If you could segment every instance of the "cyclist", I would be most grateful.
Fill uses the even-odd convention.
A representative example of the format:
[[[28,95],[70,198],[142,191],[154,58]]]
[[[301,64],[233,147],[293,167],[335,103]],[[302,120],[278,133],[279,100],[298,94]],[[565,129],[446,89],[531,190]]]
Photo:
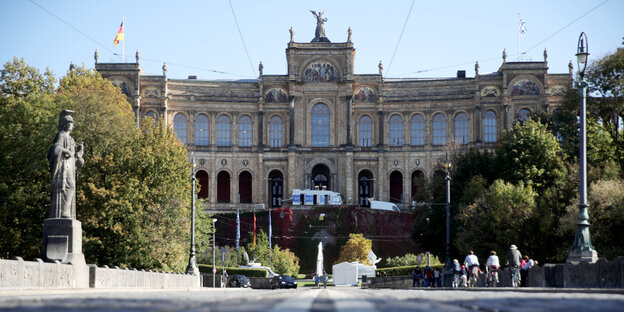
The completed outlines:
[[[469,253],[466,257],[464,263],[468,272],[468,279],[472,279],[471,286],[475,286],[477,279],[478,281],[479,263],[478,259],[475,254],[474,256],[474,251],[470,250]]]
[[[491,286],[492,283],[496,285],[499,282],[498,277],[497,271],[500,266],[500,264],[498,256],[496,255],[496,251],[491,251],[489,258],[487,259],[486,266],[486,271],[488,278],[488,286]]]
[[[509,267],[512,274],[512,287],[519,287],[519,278],[520,280],[518,269],[521,263],[522,258],[521,254],[517,248],[516,245],[512,244],[509,249],[508,254],[507,252],[506,262]],[[514,275],[515,277],[518,280],[514,280]]]

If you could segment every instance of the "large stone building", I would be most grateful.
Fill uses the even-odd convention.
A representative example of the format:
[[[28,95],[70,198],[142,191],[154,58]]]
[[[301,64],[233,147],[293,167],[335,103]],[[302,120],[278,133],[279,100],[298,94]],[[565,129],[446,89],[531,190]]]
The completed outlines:
[[[144,75],[140,66],[138,52],[135,63],[99,63],[96,54],[96,70],[121,88],[132,104],[139,124],[145,116],[163,118],[166,125],[172,126],[197,161],[196,176],[201,187],[200,197],[208,199],[210,210],[250,207],[254,204],[263,203],[270,207],[280,206],[293,189],[323,187],[342,193],[347,204],[367,205],[366,197],[396,202],[403,207],[409,206],[413,195],[422,187],[422,178],[430,175],[450,145],[460,149],[493,149],[500,141],[504,130],[511,128],[514,122],[536,112],[551,111],[557,107],[572,80],[571,74],[549,74],[546,51],[542,62],[508,62],[503,51],[502,64],[496,73],[480,74],[476,63],[474,77],[468,78],[462,70],[454,78],[410,79],[383,78],[381,62],[377,74],[357,75],[353,73],[355,50],[350,38],[346,42],[332,43],[325,39],[306,43],[294,42],[292,34],[286,52],[288,73],[281,75],[263,75],[261,64],[259,79],[229,81],[168,78],[165,65],[162,75]]]

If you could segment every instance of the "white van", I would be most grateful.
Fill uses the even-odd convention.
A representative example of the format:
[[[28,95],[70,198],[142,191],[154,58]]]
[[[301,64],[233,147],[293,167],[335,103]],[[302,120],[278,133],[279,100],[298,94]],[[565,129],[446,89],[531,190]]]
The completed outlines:
[[[371,209],[383,210],[390,211],[394,211],[398,212],[400,211],[398,207],[394,203],[381,201],[372,200],[371,199],[370,204]]]
[[[292,206],[301,205],[342,205],[343,203],[342,198],[340,194],[336,192],[325,190],[297,189],[293,189],[292,194]]]

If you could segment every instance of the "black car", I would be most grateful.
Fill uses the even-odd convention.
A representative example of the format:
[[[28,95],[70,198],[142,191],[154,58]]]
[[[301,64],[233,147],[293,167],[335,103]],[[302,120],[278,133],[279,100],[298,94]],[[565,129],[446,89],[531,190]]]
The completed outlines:
[[[297,288],[297,283],[294,279],[293,277],[285,275],[277,275],[279,276],[274,276],[271,281],[271,289],[282,288]]]
[[[227,287],[233,287],[250,288],[251,284],[249,280],[246,276],[242,275],[233,275],[229,277],[229,280],[227,284]]]

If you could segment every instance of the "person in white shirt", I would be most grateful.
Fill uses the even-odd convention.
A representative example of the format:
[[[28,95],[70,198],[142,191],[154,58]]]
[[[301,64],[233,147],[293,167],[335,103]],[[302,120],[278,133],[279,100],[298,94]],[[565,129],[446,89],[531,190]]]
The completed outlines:
[[[486,265],[486,273],[489,279],[489,275],[490,271],[493,273],[497,272],[497,271],[500,266],[500,262],[498,256],[496,255],[496,251],[491,251],[490,255],[487,260]],[[493,278],[493,280],[494,278],[497,285],[499,281],[498,278],[498,274],[494,274]]]
[[[479,266],[479,261],[475,254],[474,256],[474,251],[471,250],[469,253],[470,254],[466,256],[464,263],[468,269],[474,266]]]

